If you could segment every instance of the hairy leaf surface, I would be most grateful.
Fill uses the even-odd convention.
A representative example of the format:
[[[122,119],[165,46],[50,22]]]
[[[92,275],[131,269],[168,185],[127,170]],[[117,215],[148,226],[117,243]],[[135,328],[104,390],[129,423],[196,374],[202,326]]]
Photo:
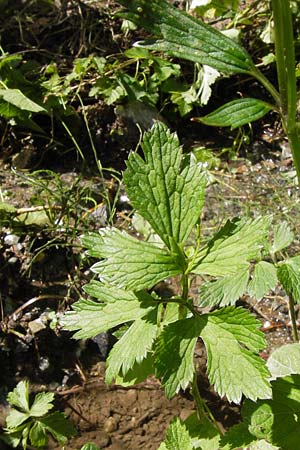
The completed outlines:
[[[166,52],[169,55],[208,65],[224,73],[249,73],[255,69],[251,59],[245,50],[238,44],[215,29],[209,26],[189,15],[173,7],[168,1],[162,0],[153,0],[149,2],[146,0],[119,0],[119,2],[127,7],[129,11],[128,18],[135,23],[159,37],[159,38],[138,43],[139,46],[143,46],[149,49]]]
[[[92,266],[92,270],[100,275],[100,279],[105,283],[109,283],[119,288],[126,289],[138,290],[150,288],[163,279],[179,274],[183,269],[180,265],[177,256],[152,244],[140,241],[134,238],[125,232],[114,228],[101,229],[99,234],[93,234],[85,238],[84,242],[89,241],[89,255],[105,258]],[[93,241],[94,247],[90,247]]]
[[[208,244],[203,248],[192,262],[191,272],[199,274],[207,274],[213,276],[220,276],[233,275],[242,270],[245,270],[245,266],[249,266],[249,261],[260,256],[260,252],[266,242],[272,217],[266,216],[254,220],[248,219],[237,219],[227,222]]]
[[[233,129],[252,122],[259,119],[269,112],[272,108],[272,105],[266,103],[260,100],[252,98],[244,98],[229,102],[216,110],[205,116],[192,119],[204,123],[205,125],[221,127],[230,127]]]
[[[171,133],[163,123],[157,122],[149,133],[145,134],[142,145],[145,161],[136,153],[131,153],[127,162],[127,169],[124,174],[124,180],[131,203],[150,224],[155,231],[161,238],[169,249],[176,251],[176,246],[184,243],[188,237],[194,225],[199,219],[204,200],[205,178],[195,161],[191,158],[187,164],[183,165],[182,152],[177,136]]]
[[[205,316],[206,322],[200,334],[204,342],[207,352],[208,360],[207,367],[209,379],[220,396],[226,395],[229,401],[240,403],[242,395],[254,400],[258,398],[269,398],[271,395],[271,389],[268,381],[269,373],[263,360],[257,356],[252,352],[257,352],[264,347],[265,343],[263,335],[258,329],[261,324],[245,310],[241,308],[228,307]]]

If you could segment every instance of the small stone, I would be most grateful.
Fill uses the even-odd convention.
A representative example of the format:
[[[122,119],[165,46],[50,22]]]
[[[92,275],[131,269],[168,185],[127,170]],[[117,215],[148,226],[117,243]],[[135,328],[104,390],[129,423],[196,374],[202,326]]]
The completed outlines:
[[[106,433],[110,433],[117,430],[118,428],[118,422],[115,417],[111,416],[105,421],[104,426],[104,430]]]
[[[16,264],[18,260],[18,258],[16,257],[11,257],[8,259],[8,263],[11,264]]]
[[[4,244],[8,246],[16,245],[17,244],[19,240],[19,236],[13,234],[9,234],[5,236],[4,240]]]

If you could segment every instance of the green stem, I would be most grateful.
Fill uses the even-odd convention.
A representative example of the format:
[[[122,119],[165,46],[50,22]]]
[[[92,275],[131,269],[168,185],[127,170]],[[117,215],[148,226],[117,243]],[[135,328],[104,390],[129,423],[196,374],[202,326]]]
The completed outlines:
[[[295,310],[294,300],[292,296],[290,294],[289,296],[289,311],[292,324],[294,341],[297,342],[299,342],[298,332],[297,327],[297,323],[296,319]]]
[[[182,302],[187,304],[188,302],[189,282],[188,274],[183,274],[182,277],[181,281],[182,287]],[[179,305],[179,319],[185,319],[186,317],[187,310],[185,306],[183,305]]]
[[[255,77],[265,88],[271,95],[275,101],[278,108],[280,108],[281,104],[281,98],[279,93],[275,88],[271,82],[266,78],[260,70],[255,67],[254,68],[252,72],[251,70],[251,75]]]

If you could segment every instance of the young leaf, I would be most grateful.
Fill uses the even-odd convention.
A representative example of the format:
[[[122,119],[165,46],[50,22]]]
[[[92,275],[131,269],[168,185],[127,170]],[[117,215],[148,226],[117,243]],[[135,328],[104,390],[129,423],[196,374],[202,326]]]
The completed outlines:
[[[105,259],[93,265],[92,270],[100,275],[101,280],[116,286],[119,288],[137,290],[149,288],[165,278],[179,274],[183,270],[177,257],[162,249],[150,243],[139,241],[123,231],[123,232],[114,228],[110,229],[102,229],[97,237],[93,234],[94,250],[88,252],[94,256],[97,251],[97,255]]]
[[[226,395],[229,401],[239,403],[243,394],[248,398],[255,400],[258,398],[271,398],[271,390],[268,378],[270,374],[263,361],[252,352],[257,352],[264,347],[265,343],[263,333],[258,330],[260,323],[243,308],[228,307],[201,317],[200,319],[205,322],[201,331],[200,335],[204,342],[207,351],[208,363],[207,367],[209,380],[213,385],[220,396]]]
[[[239,272],[232,276],[227,276],[218,280],[205,283],[200,287],[200,294],[199,303],[202,307],[219,305],[221,307],[229,305],[233,305],[246,291],[249,277],[249,270],[248,266],[244,266]]]
[[[300,343],[293,343],[284,345],[274,350],[268,359],[267,366],[271,374],[273,379],[286,376],[293,374],[297,374],[300,375]]]
[[[280,222],[282,223],[276,225],[274,231],[273,243],[272,244],[270,248],[270,253],[273,254],[285,248],[290,245],[294,238],[294,234],[291,230],[287,222]]]
[[[191,158],[188,164],[183,165],[181,148],[177,136],[171,133],[163,123],[156,122],[151,131],[145,134],[142,145],[145,161],[136,153],[132,153],[127,162],[127,169],[124,174],[124,180],[131,203],[138,211],[151,225],[154,230],[164,242],[169,249],[177,251],[177,245],[183,244],[188,237],[193,227],[199,219],[204,200],[205,178],[195,161]]]
[[[100,450],[99,447],[98,448],[95,444],[91,443],[87,443],[79,450]]]
[[[73,305],[73,311],[67,312],[62,321],[62,325],[67,329],[71,331],[79,330],[72,336],[77,339],[94,337],[98,334],[121,324],[139,319],[145,315],[151,310],[156,307],[155,301],[149,303],[149,295],[145,293],[130,293],[130,301],[127,294],[127,300],[122,300],[122,290],[116,290],[121,294],[119,299],[111,301],[107,304],[103,304],[89,300],[81,299]]]
[[[202,327],[202,322],[199,322],[198,318],[187,318],[189,319],[179,320],[166,326],[158,337],[157,344],[155,351],[155,361],[156,375],[162,378],[162,382],[164,386],[167,397],[171,398],[181,389],[186,389],[193,378],[194,372],[194,364],[193,360],[194,350],[198,336]]]
[[[29,412],[30,408],[29,401],[29,384],[27,380],[24,380],[19,382],[12,392],[8,393],[7,400],[10,405],[15,406],[25,412]]]
[[[64,415],[63,413],[57,411],[44,417],[39,420],[40,423],[47,431],[51,433],[54,438],[61,444],[65,444],[69,438],[77,434],[75,427],[72,424]]]
[[[277,269],[277,275],[279,280],[287,294],[291,296],[295,302],[300,303],[300,256],[296,256],[285,260]]]
[[[250,73],[255,69],[250,57],[244,49],[238,44],[215,29],[209,26],[189,15],[173,7],[168,1],[162,0],[152,0],[150,3],[145,0],[119,0],[119,2],[127,7],[130,12],[127,16],[129,20],[136,23],[157,36],[161,36],[162,39],[156,39],[138,43],[138,45],[154,50],[165,52],[172,56],[189,60],[210,66],[223,73]]]
[[[109,385],[121,370],[123,377],[132,368],[135,362],[139,363],[144,359],[151,348],[156,337],[157,331],[156,319],[157,314],[156,310],[149,313],[141,319],[136,320],[118,342],[116,343],[111,351],[107,360],[106,377],[106,381]]]
[[[22,424],[30,417],[30,413],[26,412],[22,412],[17,410],[13,408],[11,408],[8,414],[6,419],[6,423],[7,429],[14,429],[18,427]]]
[[[260,100],[252,98],[245,98],[232,101],[226,104],[209,114],[199,118],[195,118],[192,120],[198,121],[210,126],[222,127],[226,127],[230,126],[233,129],[249,123],[259,119],[269,112],[272,108],[272,105],[266,103]]]
[[[276,269],[274,265],[265,261],[259,261],[255,266],[254,270],[253,277],[249,284],[248,289],[249,294],[258,300],[262,298],[265,294],[269,292],[270,290],[275,288],[278,282]]]
[[[31,444],[35,448],[45,447],[47,445],[48,441],[47,433],[46,432],[46,428],[38,421],[33,424],[30,430],[29,437]]]
[[[258,439],[264,439],[273,445],[278,446],[283,450],[294,450],[298,448],[299,444],[300,422],[300,375],[294,375],[287,377],[278,379],[272,382],[273,400],[261,400],[256,403],[247,400],[244,404],[242,410],[242,416],[244,420],[248,425],[249,432]]]
[[[164,442],[166,450],[193,450],[192,441],[187,430],[185,426],[177,416],[171,422],[166,432],[166,438]]]
[[[30,409],[30,416],[35,417],[40,417],[46,414],[49,410],[53,408],[53,404],[52,403],[54,399],[54,394],[50,392],[41,392],[43,393],[39,393],[35,396],[34,401]]]
[[[266,243],[271,221],[271,216],[266,216],[255,219],[235,219],[226,223],[214,237],[199,253],[192,261],[191,272],[198,274],[207,274],[213,276],[220,276],[233,275],[248,267],[250,261],[260,256],[261,250]]]

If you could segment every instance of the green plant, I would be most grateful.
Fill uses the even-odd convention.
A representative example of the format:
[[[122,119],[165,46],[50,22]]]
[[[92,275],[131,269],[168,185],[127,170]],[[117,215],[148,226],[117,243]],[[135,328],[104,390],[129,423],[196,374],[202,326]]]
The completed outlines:
[[[6,425],[5,434],[0,437],[14,449],[21,444],[23,449],[27,449],[28,441],[35,448],[42,448],[46,446],[48,442],[48,438],[47,434],[49,433],[61,444],[65,444],[69,438],[75,435],[76,431],[72,424],[69,422],[61,412],[57,411],[50,413],[49,412],[53,407],[54,394],[49,392],[36,394],[32,402],[30,401],[29,394],[29,383],[26,381],[20,381],[15,389],[8,394],[7,400],[11,407],[8,415],[6,419]]]
[[[265,345],[264,335],[259,329],[259,322],[245,309],[233,305],[246,291],[259,299],[280,281],[294,300],[299,301],[298,285],[300,272],[299,257],[277,263],[280,251],[290,243],[293,236],[286,224],[275,228],[272,243],[268,240],[271,217],[229,220],[208,242],[202,242],[200,216],[204,201],[206,175],[193,156],[183,155],[176,135],[170,133],[166,126],[157,122],[149,133],[145,134],[142,144],[144,159],[135,152],[130,155],[124,177],[127,192],[132,204],[150,227],[156,238],[143,242],[116,228],[103,228],[100,232],[85,235],[82,240],[90,256],[101,259],[91,268],[101,279],[92,281],[84,287],[85,292],[98,300],[82,299],[73,305],[74,311],[67,313],[63,320],[65,328],[75,332],[74,338],[88,338],[125,323],[131,325],[113,348],[107,360],[106,381],[129,384],[138,383],[152,373],[160,378],[169,398],[190,385],[198,413],[185,426],[197,428],[197,439],[204,440],[200,445],[173,444],[172,436],[162,449],[219,448],[220,430],[199,393],[194,363],[194,349],[200,337],[207,350],[207,371],[210,382],[218,393],[239,404],[243,395],[254,402],[260,399],[272,399],[272,390],[270,380],[271,375],[264,361],[257,354]],[[161,297],[150,291],[158,282],[173,276],[180,276],[182,293],[172,297]],[[207,281],[200,287],[199,298],[192,300],[189,289],[191,276],[202,276]],[[177,428],[182,431],[180,439],[186,440],[182,426],[177,419],[171,426],[170,436],[174,434],[178,437]],[[204,306],[222,308],[208,313],[201,312]],[[265,260],[267,253],[273,254],[274,264]]]
[[[153,33],[156,37],[148,41],[138,42],[137,46],[153,50],[165,52],[169,55],[207,65],[225,74],[239,73],[254,77],[262,84],[273,98],[273,104],[252,98],[244,98],[231,101],[208,115],[197,119],[206,125],[217,126],[228,126],[234,128],[258,119],[262,117],[272,109],[280,114],[283,127],[289,140],[298,177],[300,180],[300,144],[296,114],[297,100],[295,52],[294,47],[292,16],[289,0],[274,0],[270,1],[274,23],[275,51],[279,92],[255,65],[248,53],[237,43],[217,30],[175,8],[166,0],[155,0],[151,3],[141,0],[120,0],[129,10],[126,17]]]

